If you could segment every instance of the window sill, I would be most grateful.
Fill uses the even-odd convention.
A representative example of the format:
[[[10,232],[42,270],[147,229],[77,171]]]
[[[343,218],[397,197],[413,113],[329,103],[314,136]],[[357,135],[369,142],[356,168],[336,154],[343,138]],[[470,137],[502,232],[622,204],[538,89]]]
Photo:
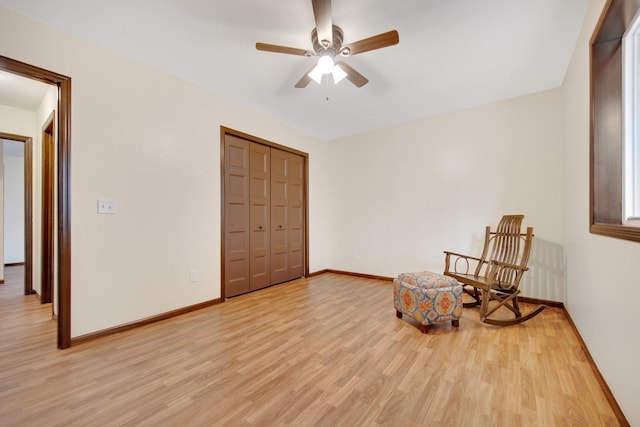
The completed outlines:
[[[616,238],[638,242],[640,242],[640,227],[630,225],[612,224],[592,224],[590,227],[590,233],[595,234]]]

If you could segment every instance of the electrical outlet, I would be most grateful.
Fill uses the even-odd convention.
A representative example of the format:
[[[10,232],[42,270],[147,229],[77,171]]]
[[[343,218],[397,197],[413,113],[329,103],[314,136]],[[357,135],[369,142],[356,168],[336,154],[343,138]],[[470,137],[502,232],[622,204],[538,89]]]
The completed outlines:
[[[189,272],[189,283],[194,283],[198,282],[198,274],[197,270],[192,270],[190,271]]]
[[[117,210],[116,208],[116,204],[115,200],[107,199],[98,199],[97,210],[99,214],[115,214]]]

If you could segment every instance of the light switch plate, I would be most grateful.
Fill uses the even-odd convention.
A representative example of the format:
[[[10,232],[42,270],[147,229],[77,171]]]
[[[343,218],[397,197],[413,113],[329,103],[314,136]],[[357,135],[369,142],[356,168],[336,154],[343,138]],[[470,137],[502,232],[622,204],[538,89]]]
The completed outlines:
[[[107,199],[98,199],[98,207],[97,209],[99,214],[115,214],[117,209],[116,208],[116,204],[115,200]]]
[[[198,274],[197,270],[193,270],[189,271],[189,281],[190,283],[194,283],[198,282]]]

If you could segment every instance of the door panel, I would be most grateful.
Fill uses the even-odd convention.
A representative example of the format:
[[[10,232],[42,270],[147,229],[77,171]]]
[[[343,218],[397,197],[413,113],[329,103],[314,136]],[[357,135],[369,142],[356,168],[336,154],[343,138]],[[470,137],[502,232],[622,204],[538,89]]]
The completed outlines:
[[[271,247],[272,259],[272,283],[279,283],[304,276],[304,217],[304,158],[300,156],[277,149],[272,148],[272,186],[272,243]]]
[[[263,145],[251,143],[250,148],[250,178],[251,182],[250,199],[251,208],[250,227],[251,232],[250,243],[250,254],[251,258],[250,269],[250,289],[255,290],[271,285],[270,256],[270,190],[269,186],[270,178],[270,148]]]
[[[227,178],[228,191],[227,195],[233,197],[238,197],[242,199],[245,196],[247,183],[246,182],[247,177],[244,175],[233,174],[229,174]]]
[[[271,267],[272,283],[274,284],[289,280],[288,225],[289,220],[288,201],[288,153],[281,150],[271,148],[271,216],[271,250],[272,262]]]
[[[225,297],[235,296],[250,291],[250,262],[249,245],[250,241],[249,194],[250,189],[249,152],[249,141],[244,140],[228,134],[225,137],[225,171],[224,194],[224,215],[225,227],[224,234],[225,268],[224,275]]]
[[[289,160],[289,237],[288,245],[289,247],[289,279],[301,278],[304,274],[304,243],[305,235],[304,231],[305,227],[304,184],[305,173],[304,168],[304,158],[292,153],[288,153]]]

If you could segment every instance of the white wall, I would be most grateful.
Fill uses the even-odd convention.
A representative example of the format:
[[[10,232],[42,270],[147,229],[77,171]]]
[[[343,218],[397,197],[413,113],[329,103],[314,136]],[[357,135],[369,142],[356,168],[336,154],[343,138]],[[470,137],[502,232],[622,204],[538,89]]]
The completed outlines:
[[[640,407],[637,402],[640,391],[640,366],[637,359],[640,354],[640,338],[637,327],[640,322],[640,313],[635,302],[638,289],[640,271],[635,261],[640,259],[640,244],[607,237],[589,234],[589,39],[604,5],[605,0],[593,0],[587,16],[563,86],[564,114],[564,160],[565,178],[564,223],[567,264],[568,310],[596,363],[606,380],[631,425],[640,425]]]
[[[324,217],[327,203],[327,191],[324,183],[327,158],[325,145],[315,139],[172,77],[4,9],[0,9],[0,49],[3,55],[67,75],[72,78],[71,156],[72,304],[71,320],[73,337],[119,325],[182,307],[220,297],[220,126],[224,125],[310,153],[310,270],[314,271],[326,268]],[[116,199],[118,211],[117,215],[96,215],[96,200],[101,197]],[[200,282],[188,284],[188,270],[198,269]]]
[[[445,249],[480,256],[485,225],[495,226],[503,214],[525,213],[525,225],[533,226],[536,235],[531,263],[534,269],[534,276],[525,279],[524,292],[530,296],[558,301],[564,300],[564,275],[562,271],[562,236],[561,99],[559,89],[522,97],[330,142],[330,186],[333,210],[329,226],[331,244],[329,265],[336,269],[394,277],[400,272],[422,270],[443,271]],[[537,277],[548,279],[538,283]]]
[[[34,130],[35,117],[34,113],[30,111],[14,108],[3,105],[0,105],[0,131],[17,135],[26,136],[33,136],[35,129]]]
[[[18,149],[23,151],[25,145],[21,142],[9,141],[4,141],[4,222],[2,227],[4,234],[4,264],[17,263],[21,263],[25,261],[24,252],[25,245],[24,236],[24,156],[10,155],[6,152],[7,144],[18,146]]]

